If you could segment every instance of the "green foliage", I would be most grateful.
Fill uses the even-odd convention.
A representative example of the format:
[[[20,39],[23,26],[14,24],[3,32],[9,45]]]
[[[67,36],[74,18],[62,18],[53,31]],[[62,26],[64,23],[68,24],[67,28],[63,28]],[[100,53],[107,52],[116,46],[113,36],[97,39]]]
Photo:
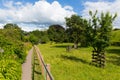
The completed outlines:
[[[89,25],[86,32],[87,34],[88,41],[89,41],[91,45],[94,49],[95,51],[99,52],[104,51],[104,50],[108,45],[109,47],[110,42],[110,38],[112,29],[112,24],[114,20],[116,17],[116,15],[112,16],[112,14],[111,16],[109,12],[105,13],[107,14],[101,13],[101,16],[99,17],[97,17],[97,12],[96,10],[95,14],[92,14],[91,10],[90,13],[89,13],[91,17],[91,19],[89,21]]]
[[[80,16],[76,15],[72,15],[70,18],[66,18],[66,24],[68,28],[67,27],[67,31],[66,31],[70,40],[71,42],[71,40],[76,44],[78,44],[80,41],[81,45],[82,46],[83,46],[85,45],[81,43],[85,43],[83,42],[86,41],[85,32],[87,24],[88,26],[87,20],[84,19]]]
[[[57,42],[63,42],[64,40],[64,36],[65,30],[62,26],[58,25],[51,25],[48,30],[49,39],[52,41]]]
[[[21,68],[19,63],[15,61],[11,60],[0,60],[0,80],[21,80]]]
[[[4,50],[4,52],[0,52],[0,65],[1,63],[0,68],[0,80],[21,80],[21,65],[24,61],[26,56],[26,50],[27,48],[25,46],[23,40],[24,42],[24,32],[15,24],[13,24],[9,23],[11,24],[6,24],[4,27],[4,29],[0,29],[0,48]]]
[[[30,32],[30,36],[31,34],[37,38],[36,43],[45,43],[49,42],[49,40],[48,36],[47,31],[42,31],[37,30]],[[30,38],[31,40],[31,35]]]
[[[3,56],[2,54],[1,58],[8,58],[8,59],[12,58],[22,63],[25,59],[26,55],[25,53],[25,49],[23,43],[22,43],[18,41],[15,41],[18,43],[16,44],[10,40],[2,36],[1,35],[0,41],[0,45],[1,47],[4,51]]]
[[[49,39],[47,35],[45,35],[40,38],[40,43],[45,43],[49,42]]]
[[[23,38],[23,31],[15,24],[7,24],[3,27],[5,28],[0,30],[0,34],[4,36],[8,39],[15,42],[16,41],[21,41]]]
[[[21,30],[17,24],[16,24],[9,23],[5,25],[4,28],[5,29],[14,29]]]
[[[38,44],[39,42],[39,38],[34,35],[35,34],[30,34],[30,35],[29,39],[32,44],[35,45],[33,44]]]
[[[22,63],[25,61],[26,57],[25,47],[24,44],[17,44],[16,46],[15,44],[14,50],[14,54],[16,54],[19,59],[19,62]]]

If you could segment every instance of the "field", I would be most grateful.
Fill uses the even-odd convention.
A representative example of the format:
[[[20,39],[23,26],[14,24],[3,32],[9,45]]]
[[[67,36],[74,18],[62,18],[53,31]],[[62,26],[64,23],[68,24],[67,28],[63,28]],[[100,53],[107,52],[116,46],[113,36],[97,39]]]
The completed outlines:
[[[120,80],[120,47],[112,47],[107,48],[106,57],[106,67],[104,68],[99,68],[92,65],[90,65],[91,59],[91,54],[92,48],[80,48],[76,50],[72,49],[70,52],[66,52],[66,46],[69,45],[73,45],[68,43],[64,43],[62,44],[42,44],[38,45],[46,63],[50,63],[51,67],[51,72],[55,80]]]

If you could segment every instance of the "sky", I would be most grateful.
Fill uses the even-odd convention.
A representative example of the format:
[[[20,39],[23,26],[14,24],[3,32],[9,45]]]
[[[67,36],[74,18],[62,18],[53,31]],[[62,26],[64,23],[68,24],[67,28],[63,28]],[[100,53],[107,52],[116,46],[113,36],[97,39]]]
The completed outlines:
[[[120,28],[120,8],[119,3],[120,5],[120,0],[0,0],[0,28],[1,28],[7,23],[11,23],[18,24],[18,26],[22,29],[26,31],[30,31],[38,29],[39,30],[49,29],[48,28],[48,26],[54,24],[59,24],[63,26],[65,26],[65,17],[71,17],[71,15],[76,14],[82,16],[84,18],[89,19],[89,14],[88,14],[90,10],[94,12],[94,11],[98,10],[98,15],[102,12],[107,13],[105,12],[110,12],[113,16],[116,12],[118,16],[117,17],[113,24],[114,28]]]

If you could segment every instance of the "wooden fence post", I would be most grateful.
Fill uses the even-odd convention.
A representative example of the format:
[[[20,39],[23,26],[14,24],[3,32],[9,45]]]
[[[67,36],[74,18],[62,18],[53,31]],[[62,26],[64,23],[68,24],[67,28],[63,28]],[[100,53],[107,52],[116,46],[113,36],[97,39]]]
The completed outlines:
[[[47,64],[46,67],[50,73],[50,64]],[[46,76],[46,80],[50,80],[50,78],[47,72]]]
[[[38,57],[39,63],[41,66],[42,75],[45,77],[45,80],[54,80],[54,79],[51,74],[50,71],[50,64],[45,64],[43,57],[40,53],[39,49],[35,46],[36,53]]]

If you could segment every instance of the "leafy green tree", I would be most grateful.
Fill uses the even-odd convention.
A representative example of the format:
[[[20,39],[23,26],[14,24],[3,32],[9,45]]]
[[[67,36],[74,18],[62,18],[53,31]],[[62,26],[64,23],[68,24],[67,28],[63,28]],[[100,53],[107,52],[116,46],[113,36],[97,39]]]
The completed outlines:
[[[64,40],[64,36],[65,30],[62,26],[58,25],[51,25],[48,30],[49,39],[52,41],[57,42],[63,42]]]
[[[87,24],[87,20],[84,19],[80,16],[76,15],[72,15],[70,18],[66,18],[67,31],[70,39],[71,39],[70,42],[72,40],[74,43],[74,48],[77,48],[78,47],[78,43],[80,43],[82,47],[84,44],[82,44],[85,40],[86,42],[85,34],[86,26],[88,23]]]
[[[23,40],[24,32],[25,31],[22,31],[20,27],[16,24],[9,23],[4,26],[4,31],[3,31],[5,36],[7,36],[10,38],[16,38],[18,40]],[[10,36],[8,36],[8,35],[9,35]]]
[[[99,57],[99,55],[103,55],[106,56],[102,53],[104,53],[106,47],[108,47],[110,43],[110,38],[113,25],[112,24],[115,19],[117,15],[116,13],[114,16],[110,15],[110,13],[109,12],[105,13],[107,14],[101,13],[100,17],[97,17],[97,10],[94,15],[91,11],[89,13],[91,17],[91,19],[89,21],[89,25],[86,32],[87,34],[88,41],[89,41],[91,46],[93,47],[94,51],[95,52],[96,52],[98,56],[97,56],[101,61],[102,57]]]
[[[30,32],[30,34],[34,34],[34,36],[36,36],[39,40],[40,43],[45,43],[49,42],[49,38],[47,32],[48,31],[42,31],[37,30]]]
[[[34,35],[35,34],[30,34],[29,40],[34,46],[34,44],[38,44],[39,42],[39,38]]]
[[[10,24],[6,24],[4,27],[4,29],[1,29],[0,32],[0,46],[3,50],[4,48],[4,53],[2,54],[4,54],[2,58],[4,59],[5,58],[11,59],[11,58],[18,61],[19,62],[23,63],[23,62],[25,59],[26,55],[25,51],[24,44],[22,41],[22,36],[25,36],[21,34],[23,34],[23,33],[21,29],[16,25]]]
[[[4,28],[5,29],[14,29],[21,30],[19,26],[17,24],[9,23],[5,25]]]
[[[100,17],[97,17],[97,10],[94,15],[91,11],[89,13],[91,17],[91,19],[89,21],[89,27],[87,28],[87,32],[86,32],[88,36],[87,36],[91,45],[94,49],[94,51],[96,51],[100,53],[102,50],[103,52],[108,45],[109,47],[110,42],[110,38],[113,25],[112,24],[115,19],[117,15],[116,14],[113,16],[109,14],[111,13],[107,12],[106,14],[103,13],[102,12]]]
[[[35,35],[35,36],[39,38],[44,35],[44,31],[35,30],[31,32],[29,33],[31,33]]]

